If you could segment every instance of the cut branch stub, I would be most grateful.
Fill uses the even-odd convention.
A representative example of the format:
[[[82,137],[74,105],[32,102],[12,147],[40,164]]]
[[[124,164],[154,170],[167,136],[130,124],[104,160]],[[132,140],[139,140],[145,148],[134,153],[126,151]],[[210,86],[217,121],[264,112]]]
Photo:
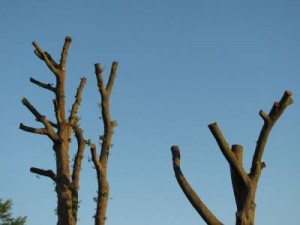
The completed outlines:
[[[66,64],[66,60],[68,55],[68,50],[70,45],[72,41],[72,38],[69,36],[68,35],[65,39],[65,40],[63,48],[61,55],[60,66],[63,71],[65,71]]]
[[[56,174],[51,170],[46,170],[33,167],[31,167],[30,170],[30,172],[34,173],[38,175],[45,176],[50,178],[54,181],[56,182]]]
[[[243,158],[243,147],[241,145],[235,144],[236,145],[232,145],[232,150],[237,159],[240,164],[242,164]]]

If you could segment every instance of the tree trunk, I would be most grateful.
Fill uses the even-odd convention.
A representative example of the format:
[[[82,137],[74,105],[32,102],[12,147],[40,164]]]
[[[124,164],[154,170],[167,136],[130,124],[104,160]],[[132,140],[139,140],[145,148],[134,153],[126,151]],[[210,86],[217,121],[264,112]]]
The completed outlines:
[[[98,186],[98,190],[97,205],[95,219],[95,225],[104,225],[106,220],[106,214],[108,202],[109,194],[109,186],[106,175],[106,171],[100,172],[102,171],[98,172],[97,171]]]
[[[68,147],[68,143],[64,143],[67,141],[63,141],[63,143],[59,143],[56,148],[57,170],[56,183],[57,203],[58,201],[57,208],[57,212],[58,220],[57,225],[76,225],[75,220],[73,216],[73,199],[71,187],[70,177],[69,164]]]

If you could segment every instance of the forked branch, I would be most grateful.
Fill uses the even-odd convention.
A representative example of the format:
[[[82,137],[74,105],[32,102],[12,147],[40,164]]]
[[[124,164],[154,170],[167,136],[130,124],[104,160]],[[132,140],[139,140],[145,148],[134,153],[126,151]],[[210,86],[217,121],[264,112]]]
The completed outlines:
[[[267,114],[261,110],[259,114],[262,118],[264,120],[264,124],[260,132],[255,151],[252,162],[251,170],[250,174],[253,176],[258,173],[255,171],[258,171],[266,165],[261,161],[267,141],[268,138],[272,128],[287,107],[288,106],[293,103],[292,94],[290,91],[285,91],[280,101],[274,103],[269,113],[270,114]]]
[[[41,49],[36,41],[35,41],[32,43],[35,48],[35,50],[34,52],[38,57],[39,58],[44,61],[50,70],[57,76],[58,74],[58,69],[59,65],[54,61],[49,53],[45,52]]]
[[[23,98],[22,101],[23,105],[25,105],[28,110],[35,116],[36,120],[37,121],[43,123],[47,132],[48,133],[44,133],[46,132],[44,130],[36,129],[37,133],[41,134],[47,134],[51,139],[52,140],[54,141],[58,139],[58,137],[53,128],[54,125],[55,127],[55,124],[49,121],[46,117],[42,115],[37,111],[33,105],[31,105],[29,101],[25,98]],[[33,128],[27,127],[22,124],[20,124],[20,129],[22,129],[29,132],[35,133],[34,130],[36,128]],[[43,133],[38,133],[41,132]]]
[[[117,62],[113,62],[110,75],[106,86],[102,75],[103,69],[99,64],[95,64],[95,74],[96,74],[98,90],[100,94],[101,98],[101,109],[102,121],[104,126],[104,130],[103,135],[100,136],[101,144],[101,151],[99,157],[96,150],[96,147],[93,143],[90,148],[93,162],[97,173],[98,187],[97,205],[95,219],[95,225],[104,225],[106,220],[106,212],[108,201],[109,189],[109,185],[106,176],[107,176],[106,168],[107,170],[109,152],[111,148],[112,144],[112,138],[115,125],[116,127],[116,122],[111,120],[110,111],[110,97],[114,82],[117,72],[118,64]]]
[[[101,137],[102,144],[101,148],[101,152],[99,160],[104,162],[104,167],[106,167],[108,155],[109,151],[111,147],[111,143],[113,132],[114,127],[116,126],[116,122],[111,120],[110,113],[110,104],[109,100],[110,98],[111,92],[117,72],[118,64],[117,62],[113,62],[111,71],[107,85],[105,86],[102,74],[103,70],[103,68],[99,65],[101,64],[95,64],[95,72],[97,80],[98,89],[100,93],[101,97],[101,110],[102,118],[104,126],[104,133]]]

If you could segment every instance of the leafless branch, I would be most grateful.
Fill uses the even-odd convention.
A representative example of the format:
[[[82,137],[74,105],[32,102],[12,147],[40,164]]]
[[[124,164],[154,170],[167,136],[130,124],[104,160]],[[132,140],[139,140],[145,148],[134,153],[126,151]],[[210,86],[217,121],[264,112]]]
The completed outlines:
[[[64,45],[61,53],[60,67],[64,72],[66,68],[66,61],[68,54],[68,50],[70,45],[72,41],[72,38],[69,36],[68,35],[65,39]]]
[[[95,63],[95,72],[97,80],[98,89],[100,93],[105,93],[106,91],[106,90],[103,79],[102,74],[104,70],[98,62],[96,65]]]
[[[31,167],[30,170],[30,172],[43,176],[44,176],[51,178],[55,183],[56,181],[56,174],[51,170],[46,170],[33,167]]]
[[[36,118],[37,121],[43,123],[46,129],[47,129],[47,133],[49,137],[53,140],[57,140],[58,138],[58,137],[54,130],[52,126],[55,124],[49,122],[47,118],[39,113],[35,108],[33,105],[31,105],[29,101],[25,98],[23,98],[22,101],[23,105],[25,105],[29,110]]]
[[[50,84],[49,83],[47,84],[41,82],[31,77],[30,79],[30,83],[31,82],[37,85],[42,88],[49,90],[53,92],[55,92],[55,87],[54,87]]]
[[[264,120],[264,124],[259,135],[255,151],[252,162],[251,171],[251,175],[255,175],[257,170],[264,167],[266,165],[261,166],[262,164],[261,160],[270,132],[272,128],[275,124],[278,119],[282,114],[287,107],[288,106],[293,103],[292,96],[291,98],[292,94],[290,91],[285,91],[280,101],[274,103],[268,115],[261,110],[259,114],[263,119]]]
[[[112,88],[114,83],[115,78],[117,74],[118,64],[118,62],[114,61],[112,64],[111,68],[111,72],[109,78],[106,88],[107,92],[110,93],[111,93]]]
[[[35,49],[34,53],[42,60],[43,60],[51,71],[57,76],[58,74],[58,67],[57,63],[55,63],[51,56],[50,57],[49,53],[46,53],[41,49],[36,41],[35,41],[32,43],[35,48]]]
[[[20,123],[19,128],[24,131],[32,133],[44,135],[48,135],[48,133],[47,129],[43,128],[35,128],[27,126],[22,123]]]
[[[94,164],[97,171],[101,171],[102,167],[101,163],[99,161],[97,152],[96,147],[96,145],[95,144],[91,144],[90,149],[92,157],[92,160]]]
[[[82,92],[86,82],[86,78],[84,77],[82,77],[79,86],[77,89],[77,92],[75,97],[75,101],[72,107],[69,118],[69,124],[72,126],[76,125],[74,124],[76,120],[77,114],[78,109],[80,104],[82,100]]]
[[[78,191],[79,185],[79,178],[81,167],[82,160],[86,143],[85,139],[84,139],[82,130],[77,126],[73,127],[75,134],[75,135],[77,142],[77,151],[75,157],[73,168],[72,179],[73,188]]]
[[[250,181],[250,180],[247,174],[244,170],[243,166],[236,157],[235,155],[227,143],[220,130],[217,124],[218,123],[213,123],[209,125],[208,126],[218,144],[221,151],[228,162],[231,168],[236,171],[236,172],[240,177],[243,181],[245,185],[248,185]]]
[[[173,167],[177,181],[185,195],[188,199],[197,212],[198,212],[205,222],[209,225],[223,225],[207,207],[193,189],[185,178],[181,170],[180,165],[180,150],[178,146],[172,146],[171,149],[172,155]]]

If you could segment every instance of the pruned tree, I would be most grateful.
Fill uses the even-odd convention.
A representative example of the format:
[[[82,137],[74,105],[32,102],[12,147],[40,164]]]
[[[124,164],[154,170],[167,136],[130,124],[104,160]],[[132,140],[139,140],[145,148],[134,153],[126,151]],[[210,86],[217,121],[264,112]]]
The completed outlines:
[[[35,49],[34,53],[46,64],[55,77],[55,85],[41,82],[33,78],[29,78],[32,83],[55,94],[53,102],[56,122],[53,122],[41,113],[25,98],[22,99],[22,103],[33,115],[36,121],[41,123],[44,126],[40,128],[29,127],[21,123],[19,128],[27,132],[41,135],[45,135],[53,142],[53,150],[55,155],[56,171],[32,167],[29,169],[33,173],[50,178],[55,184],[55,190],[57,194],[57,207],[58,225],[75,225],[77,221],[78,200],[79,180],[82,160],[86,142],[83,136],[83,132],[79,125],[78,109],[81,102],[81,95],[86,82],[86,78],[82,77],[78,87],[74,102],[68,116],[66,115],[65,90],[66,64],[69,47],[72,41],[71,37],[66,37],[61,54],[60,63],[55,62],[49,53],[41,49],[36,41],[32,42]],[[77,146],[73,166],[70,165],[70,143],[73,132],[77,142]]]
[[[0,200],[0,224],[3,225],[24,225],[26,222],[27,217],[22,217],[20,216],[15,218],[15,216],[14,218],[11,212],[12,210],[12,205],[13,205],[12,201],[10,199],[3,201],[1,198]]]
[[[101,108],[101,116],[104,128],[103,135],[100,136],[101,148],[100,155],[98,155],[95,144],[91,144],[90,148],[92,159],[97,175],[97,181],[98,187],[97,191],[96,204],[95,225],[104,225],[106,220],[106,211],[108,202],[109,194],[109,184],[107,178],[107,170],[109,154],[112,146],[112,138],[114,130],[117,124],[114,120],[111,119],[110,110],[110,98],[115,78],[117,74],[118,62],[113,62],[109,78],[106,86],[102,75],[103,69],[99,64],[95,64],[95,72],[97,80],[98,90],[100,94],[101,98],[101,102],[99,105]]]
[[[222,153],[229,164],[234,195],[237,209],[236,216],[236,225],[254,225],[255,211],[256,204],[255,203],[255,197],[258,183],[262,169],[267,165],[262,160],[263,153],[271,130],[288,105],[292,104],[293,101],[291,97],[292,93],[288,91],[286,91],[280,101],[273,104],[273,106],[268,114],[261,110],[259,113],[264,122],[258,138],[252,161],[252,165],[249,174],[245,171],[242,160],[243,156],[243,146],[235,144],[230,147],[227,143],[216,122],[209,125],[208,126],[216,141]],[[176,178],[182,190],[190,202],[205,222],[209,225],[221,225],[222,223],[208,208],[203,202],[190,185],[182,173],[180,166],[180,151],[178,146],[171,146],[173,166]]]

